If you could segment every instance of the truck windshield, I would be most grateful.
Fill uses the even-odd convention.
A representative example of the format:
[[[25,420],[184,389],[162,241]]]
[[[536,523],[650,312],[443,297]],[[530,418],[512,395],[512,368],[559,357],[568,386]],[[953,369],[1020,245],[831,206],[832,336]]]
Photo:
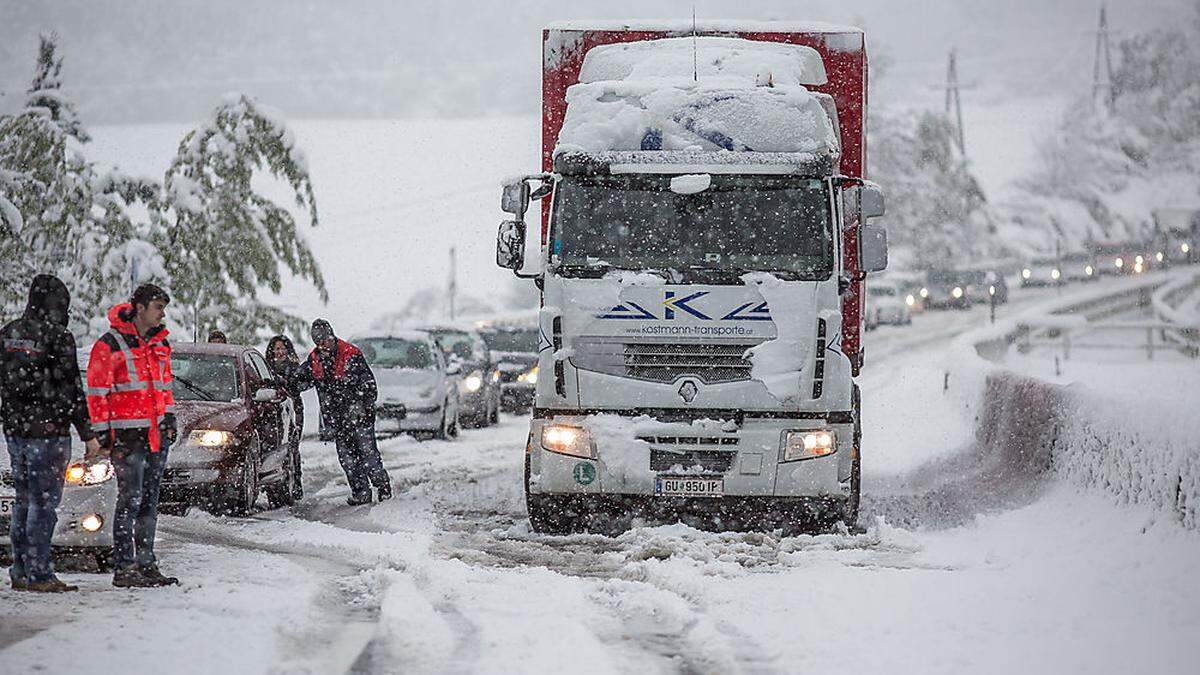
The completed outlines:
[[[562,276],[600,276],[611,269],[656,270],[676,281],[698,280],[712,281],[750,271],[768,271],[793,280],[825,280],[832,274],[834,257],[828,193],[824,181],[786,176],[713,175],[709,188],[694,194],[678,194],[670,189],[670,175],[568,177],[558,185],[553,219],[552,260]]]

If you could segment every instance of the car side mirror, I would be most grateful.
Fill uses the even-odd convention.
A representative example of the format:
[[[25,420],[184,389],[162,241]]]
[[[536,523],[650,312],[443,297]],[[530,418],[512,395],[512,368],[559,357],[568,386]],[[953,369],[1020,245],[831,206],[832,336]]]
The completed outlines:
[[[859,228],[859,268],[865,272],[879,272],[885,270],[888,264],[888,246],[886,229],[880,225],[867,225]]]
[[[522,219],[527,211],[530,201],[530,188],[527,182],[523,179],[518,182],[510,183],[503,186],[501,209],[505,212],[514,215],[518,220]]]
[[[278,390],[273,388],[260,388],[254,392],[253,401],[261,403],[273,402],[279,398]]]
[[[526,227],[524,222],[520,220],[510,220],[501,222],[497,235],[496,262],[498,266],[517,272],[523,268],[525,253],[525,233]]]

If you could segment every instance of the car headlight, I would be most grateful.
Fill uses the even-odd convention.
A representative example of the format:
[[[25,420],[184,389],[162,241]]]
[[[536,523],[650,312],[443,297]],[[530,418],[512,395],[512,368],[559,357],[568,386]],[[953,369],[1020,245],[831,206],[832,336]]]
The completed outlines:
[[[538,375],[538,367],[534,366],[533,368],[526,372],[519,375],[517,379],[520,382],[530,384],[536,384]]]
[[[994,285],[990,285],[988,291],[990,296],[994,296],[996,293],[996,288]]]
[[[193,430],[189,435],[188,441],[192,444],[204,447],[214,447],[229,444],[233,438],[231,433],[225,431],[213,430]]]
[[[1061,276],[1061,273],[1059,269],[1052,269],[1050,276],[1054,280],[1059,280]]]
[[[1124,260],[1119,257],[1114,260],[1114,265],[1118,268],[1122,268],[1124,265]]]
[[[101,459],[96,461],[73,463],[66,468],[65,479],[67,483],[78,485],[96,485],[110,480],[114,474],[113,466],[108,459]]]
[[[501,371],[498,369],[494,369],[491,374],[491,380],[493,383],[498,382],[501,376]]]
[[[823,430],[806,430],[802,431],[788,431],[785,436],[784,461],[804,460],[831,455],[836,452],[836,436],[833,431]]]
[[[1028,268],[1024,268],[1021,273],[1023,279],[1030,279],[1032,275],[1032,270]]]
[[[908,307],[912,307],[915,306],[915,298],[912,294],[908,294],[905,299],[905,302]]]
[[[1142,262],[1135,262],[1134,269],[1135,274],[1140,274],[1144,271],[1144,266]]]
[[[552,452],[586,458],[595,458],[595,449],[588,431],[580,427],[556,424],[551,424],[542,428],[541,439],[541,444],[544,449]]]
[[[473,372],[462,380],[461,385],[462,389],[467,392],[472,393],[479,391],[483,384],[483,379],[482,374],[478,371]]]
[[[1139,255],[1138,254],[1135,258],[1135,266],[1138,265],[1144,264],[1144,260],[1143,256]]]
[[[1163,252],[1160,251],[1156,253],[1155,257],[1157,262],[1163,262],[1165,256]]]
[[[927,298],[929,294],[928,289],[926,288],[921,288],[919,292],[920,297],[923,298]]]
[[[1094,268],[1090,265],[1086,265],[1084,269],[1086,275],[1088,276],[1092,276],[1094,272]]]
[[[1189,243],[1183,243],[1180,245],[1180,249],[1182,253],[1186,254],[1190,251],[1190,247],[1191,248]]]
[[[957,299],[962,297],[964,293],[963,289],[960,287],[954,287],[951,293],[954,298]]]

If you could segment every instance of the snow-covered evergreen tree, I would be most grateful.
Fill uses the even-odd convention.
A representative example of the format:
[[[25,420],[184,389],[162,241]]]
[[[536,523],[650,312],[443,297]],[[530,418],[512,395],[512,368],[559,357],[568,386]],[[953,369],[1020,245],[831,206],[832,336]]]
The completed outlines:
[[[281,291],[283,268],[315,285],[324,300],[328,298],[321,272],[290,211],[257,191],[252,183],[256,175],[264,172],[287,186],[313,227],[318,221],[315,199],[303,152],[296,145],[294,137],[277,113],[246,96],[234,95],[222,102],[203,125],[189,133],[182,141],[165,178],[158,211],[155,241],[171,280],[176,320],[201,334],[219,326],[234,341],[257,341],[263,328],[302,334],[306,322],[258,298],[260,290]]]
[[[0,255],[5,261],[0,278],[0,312],[8,317],[21,311],[30,278],[38,272],[52,272],[65,280],[73,292],[72,319],[85,325],[102,316],[109,303],[128,295],[131,265],[141,267],[146,278],[162,275],[153,252],[144,242],[144,234],[130,219],[127,207],[134,202],[154,199],[158,185],[100,169],[84,157],[83,146],[90,138],[75,112],[74,104],[61,92],[62,59],[56,55],[56,38],[52,34],[41,38],[35,76],[24,109],[13,115],[0,116],[0,226]]]

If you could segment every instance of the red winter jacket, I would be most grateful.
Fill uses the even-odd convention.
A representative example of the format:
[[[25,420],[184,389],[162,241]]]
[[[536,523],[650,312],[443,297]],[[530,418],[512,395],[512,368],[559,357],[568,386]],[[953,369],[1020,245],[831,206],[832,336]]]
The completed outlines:
[[[171,347],[166,338],[169,332],[162,326],[151,329],[144,341],[138,334],[132,320],[133,308],[127,303],[114,306],[108,313],[111,329],[93,345],[87,371],[87,400],[92,429],[100,434],[123,429],[147,429],[151,451],[156,452],[161,448],[159,422],[165,415],[174,413],[175,405],[172,390]]]

